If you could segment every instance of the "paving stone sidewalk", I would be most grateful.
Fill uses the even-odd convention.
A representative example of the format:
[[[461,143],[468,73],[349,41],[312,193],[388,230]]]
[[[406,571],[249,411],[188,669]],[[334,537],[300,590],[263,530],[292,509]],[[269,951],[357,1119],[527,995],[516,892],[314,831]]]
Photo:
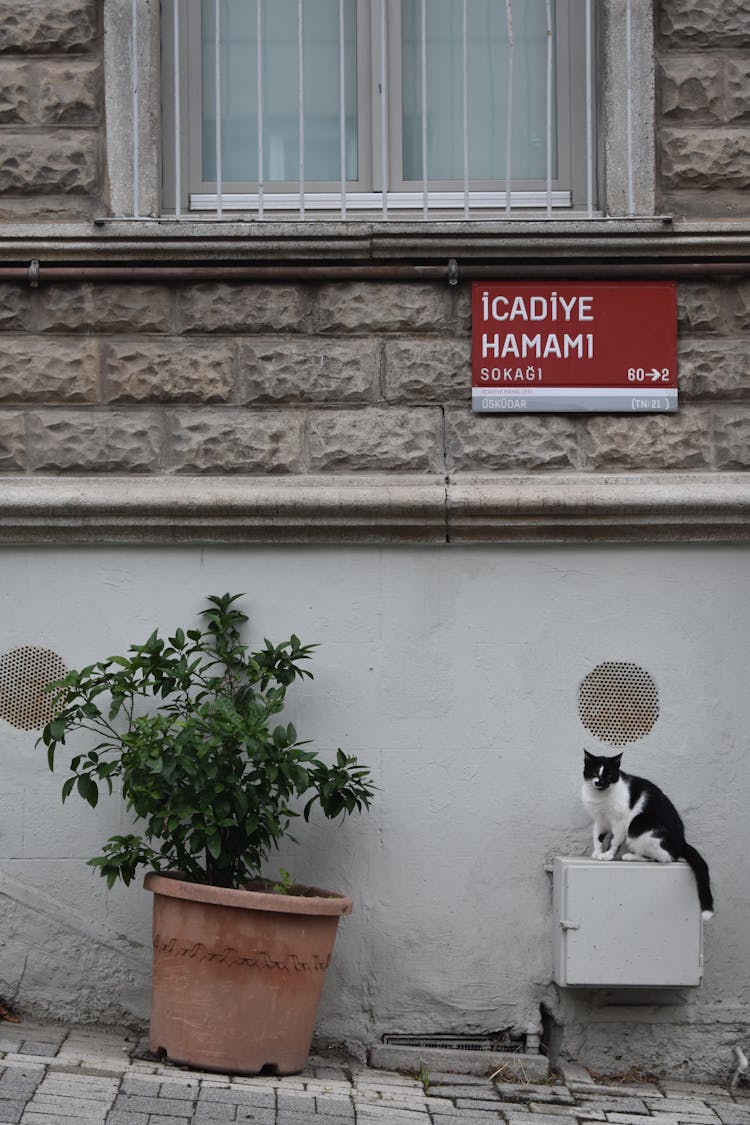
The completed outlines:
[[[192,1071],[139,1058],[137,1038],[125,1032],[94,1027],[63,1027],[24,1021],[20,1024],[0,1023],[0,1125],[220,1125],[241,1122],[257,1125],[409,1125],[458,1125],[463,1122],[514,1125],[586,1125],[597,1121],[617,1125],[750,1125],[750,1086],[742,1085],[733,1091],[720,1085],[700,1085],[666,1080],[653,1084],[595,1084],[583,1068],[573,1065],[565,1069],[562,1082],[533,1084],[494,1082],[487,1078],[438,1073],[415,1077],[374,1069],[348,1059],[314,1056],[301,1076],[242,1078]]]

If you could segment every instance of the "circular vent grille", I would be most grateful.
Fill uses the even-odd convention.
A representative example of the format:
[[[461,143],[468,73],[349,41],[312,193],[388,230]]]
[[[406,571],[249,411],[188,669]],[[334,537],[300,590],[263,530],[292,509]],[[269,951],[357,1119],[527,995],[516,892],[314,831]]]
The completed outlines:
[[[44,690],[48,684],[63,677],[66,673],[66,668],[61,658],[51,650],[34,646],[23,645],[12,649],[0,656],[0,717],[15,727],[25,730],[40,729],[53,718],[56,712],[56,698]]]
[[[598,665],[583,680],[579,689],[579,714],[583,726],[602,741],[617,746],[638,740],[650,732],[659,716],[659,704],[657,688],[650,674],[636,664],[624,662],[606,662]]]

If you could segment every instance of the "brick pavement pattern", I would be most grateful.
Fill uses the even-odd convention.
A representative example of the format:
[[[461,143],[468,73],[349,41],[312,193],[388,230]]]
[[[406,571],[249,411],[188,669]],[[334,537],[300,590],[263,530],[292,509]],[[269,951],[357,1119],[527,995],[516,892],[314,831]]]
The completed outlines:
[[[650,1083],[596,1084],[585,1069],[574,1064],[564,1068],[562,1079],[543,1083],[499,1082],[490,1078],[455,1074],[422,1074],[421,1078],[369,1068],[357,1061],[313,1056],[303,1074],[289,1077],[229,1077],[160,1064],[139,1055],[137,1036],[122,1031],[92,1027],[65,1027],[26,1022],[19,1024],[0,1023],[0,1125],[231,1125],[236,1122],[257,1125],[387,1125],[459,1125],[464,1122],[511,1125],[584,1125],[601,1122],[617,1125],[750,1125],[750,1085],[712,1085],[666,1080]]]

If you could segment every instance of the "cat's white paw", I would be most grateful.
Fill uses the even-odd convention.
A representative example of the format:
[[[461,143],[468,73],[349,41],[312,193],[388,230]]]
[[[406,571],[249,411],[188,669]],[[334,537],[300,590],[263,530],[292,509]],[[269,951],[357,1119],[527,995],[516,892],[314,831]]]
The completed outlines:
[[[608,851],[601,851],[592,853],[592,858],[601,861],[611,861],[614,857],[614,853],[610,850]]]
[[[710,921],[714,916],[714,912],[710,910],[704,910],[701,915],[703,921]]]
[[[622,860],[627,861],[635,861],[641,859],[642,857],[635,853],[631,852],[625,852],[621,857]]]

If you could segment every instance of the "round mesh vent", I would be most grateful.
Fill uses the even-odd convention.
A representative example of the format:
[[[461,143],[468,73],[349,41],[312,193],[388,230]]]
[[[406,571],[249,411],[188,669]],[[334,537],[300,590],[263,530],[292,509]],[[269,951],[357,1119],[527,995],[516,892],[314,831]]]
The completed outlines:
[[[12,649],[0,656],[0,717],[15,727],[25,730],[40,729],[53,718],[56,712],[56,698],[43,690],[48,684],[63,677],[67,670],[61,658],[51,650],[34,646],[23,645]]]
[[[601,741],[617,746],[638,740],[650,732],[659,716],[659,704],[657,688],[650,674],[636,664],[624,662],[606,662],[598,665],[584,679],[579,688],[579,713],[582,725]]]

